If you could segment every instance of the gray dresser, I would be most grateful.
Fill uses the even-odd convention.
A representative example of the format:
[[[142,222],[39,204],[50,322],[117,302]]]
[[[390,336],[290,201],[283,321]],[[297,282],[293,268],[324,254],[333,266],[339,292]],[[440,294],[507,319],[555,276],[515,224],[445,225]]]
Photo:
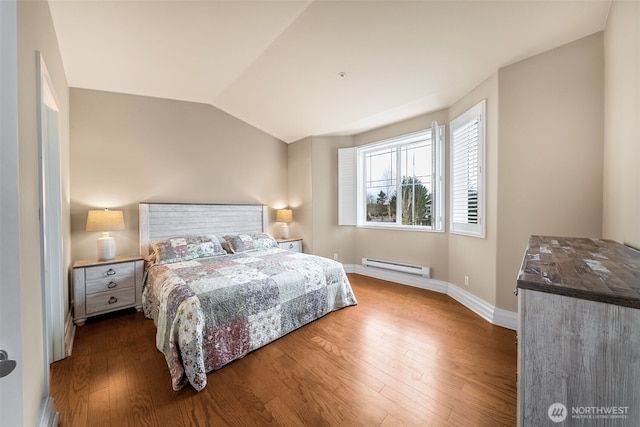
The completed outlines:
[[[519,303],[518,350],[518,426],[640,426],[640,252],[613,241],[595,239],[533,236],[529,240],[517,281],[517,291]]]

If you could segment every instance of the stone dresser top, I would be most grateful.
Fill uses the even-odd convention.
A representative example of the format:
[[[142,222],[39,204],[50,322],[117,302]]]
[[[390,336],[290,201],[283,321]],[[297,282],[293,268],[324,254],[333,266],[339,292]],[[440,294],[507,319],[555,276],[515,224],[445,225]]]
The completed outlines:
[[[640,252],[614,241],[597,239],[539,236],[532,236],[529,241],[517,280],[517,288],[526,289],[635,308],[640,308]]]

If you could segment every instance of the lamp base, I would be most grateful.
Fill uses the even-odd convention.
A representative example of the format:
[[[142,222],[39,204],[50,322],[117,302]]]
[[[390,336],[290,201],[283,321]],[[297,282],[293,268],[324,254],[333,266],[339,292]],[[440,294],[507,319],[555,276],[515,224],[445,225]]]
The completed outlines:
[[[104,233],[97,241],[97,253],[99,261],[106,261],[111,260],[115,258],[115,240],[108,233]]]
[[[289,228],[287,224],[285,222],[282,226],[282,239],[288,239],[289,237]]]

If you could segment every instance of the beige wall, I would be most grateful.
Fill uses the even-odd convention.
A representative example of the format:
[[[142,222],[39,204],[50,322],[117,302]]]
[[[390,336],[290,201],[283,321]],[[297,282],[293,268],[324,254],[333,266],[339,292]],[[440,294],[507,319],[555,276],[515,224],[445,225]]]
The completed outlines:
[[[126,230],[114,233],[118,255],[138,254],[138,203],[144,201],[170,202],[237,203],[256,203],[271,206],[271,224],[275,219],[274,209],[286,206],[288,202],[287,144],[209,105],[138,96],[71,88],[71,231],[73,259],[95,259],[97,233],[84,232],[87,210],[105,207],[124,210]]]
[[[354,239],[355,232],[354,227],[338,225],[338,149],[352,146],[352,136],[312,137],[312,152],[313,166],[312,183],[313,205],[313,234],[314,238],[313,253],[333,260],[334,254],[338,254],[338,260],[344,263],[354,264],[357,260],[354,253],[355,244]]]
[[[313,166],[312,159],[312,137],[295,142],[288,145],[288,165],[289,177],[288,190],[289,206],[293,211],[293,221],[290,225],[290,237],[303,238],[303,251],[309,253],[313,253],[314,242],[313,223],[312,171]],[[276,228],[276,237],[282,236],[279,228]]]
[[[640,166],[640,2],[616,1],[612,3],[606,27],[604,40],[605,52],[605,87],[604,188],[604,220],[603,233],[605,237],[640,248]]]
[[[288,150],[289,174],[289,203],[294,212],[294,221],[291,225],[291,237],[303,237],[303,247],[305,252],[332,258],[337,254],[340,262],[351,265],[356,262],[354,251],[354,227],[337,225],[338,207],[337,199],[338,187],[338,149],[352,146],[352,136],[317,137],[313,136],[291,143]]]
[[[448,281],[468,291],[493,305],[496,305],[496,285],[497,243],[498,229],[497,206],[499,194],[497,188],[498,182],[498,77],[496,72],[449,108],[449,122],[483,100],[486,100],[486,124],[485,147],[486,175],[485,179],[486,191],[486,218],[485,238],[478,238],[455,234],[449,234],[449,270]],[[469,286],[465,286],[464,276],[469,277]]]
[[[498,73],[499,91],[498,210],[497,294],[496,301],[498,307],[514,311],[518,308],[512,293],[528,237],[533,234],[588,237],[602,237],[603,141],[603,34],[597,33],[590,36],[500,69]]]
[[[62,236],[65,243],[63,257],[64,267],[70,268],[69,221],[69,107],[68,88],[47,1],[19,1],[17,11],[18,27],[19,164],[20,218],[20,241],[22,304],[23,370],[25,374],[23,382],[24,425],[35,425],[43,396],[48,372],[44,372],[43,321],[43,308],[41,304],[40,260],[39,207],[39,162],[38,158],[36,84],[36,51],[42,52],[53,86],[59,110],[62,200]],[[65,295],[68,296],[68,283],[65,281]]]

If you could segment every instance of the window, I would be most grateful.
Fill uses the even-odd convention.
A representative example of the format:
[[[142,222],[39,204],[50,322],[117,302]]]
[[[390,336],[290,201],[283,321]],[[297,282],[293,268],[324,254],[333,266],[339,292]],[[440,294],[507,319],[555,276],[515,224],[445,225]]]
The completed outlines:
[[[444,227],[444,194],[443,161],[444,127],[435,123],[431,129],[410,134],[368,145],[339,151],[341,177],[340,182],[340,224],[349,224],[341,218],[350,218],[346,208],[349,204],[349,200],[343,200],[345,195],[355,193],[343,190],[343,186],[352,175],[347,171],[356,169],[355,198],[355,207],[357,214],[353,216],[357,225],[443,231]]]
[[[484,214],[484,178],[485,102],[484,100],[452,121],[450,127],[451,194],[451,232],[479,237],[485,237]]]

